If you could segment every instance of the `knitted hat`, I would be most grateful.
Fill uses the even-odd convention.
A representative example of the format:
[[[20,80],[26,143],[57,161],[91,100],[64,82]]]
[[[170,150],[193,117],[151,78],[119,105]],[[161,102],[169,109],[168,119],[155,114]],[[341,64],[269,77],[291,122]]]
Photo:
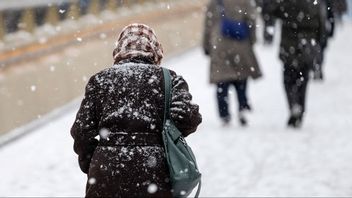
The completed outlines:
[[[156,36],[154,30],[147,26],[148,25],[134,23],[127,26],[122,30],[116,43],[116,47],[113,52],[113,56],[115,63],[119,63],[121,61],[136,58],[145,58],[151,60],[155,65],[160,65],[161,61],[163,57],[163,50],[161,45],[158,41]]]

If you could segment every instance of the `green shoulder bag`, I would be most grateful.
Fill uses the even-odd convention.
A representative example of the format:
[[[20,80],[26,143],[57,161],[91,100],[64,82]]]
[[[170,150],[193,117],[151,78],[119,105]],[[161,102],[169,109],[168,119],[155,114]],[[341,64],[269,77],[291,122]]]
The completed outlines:
[[[164,124],[162,134],[166,155],[166,157],[170,173],[170,180],[172,187],[172,192],[174,197],[187,197],[198,184],[198,188],[195,197],[198,197],[200,192],[201,186],[201,174],[198,169],[195,157],[191,149],[187,144],[181,132],[177,128],[174,123],[171,119],[170,114],[170,109],[172,90],[172,85],[170,71],[167,69],[163,68],[164,81],[165,87],[165,97],[164,120]]]

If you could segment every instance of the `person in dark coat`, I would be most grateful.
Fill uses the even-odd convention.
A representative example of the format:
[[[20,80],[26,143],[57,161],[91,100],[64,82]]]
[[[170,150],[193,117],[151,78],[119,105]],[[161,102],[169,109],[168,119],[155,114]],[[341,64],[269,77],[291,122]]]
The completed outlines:
[[[162,69],[160,65],[163,56],[163,52],[153,30],[144,24],[131,24],[122,30],[117,42],[117,46],[113,53],[114,59],[114,65],[92,76],[86,87],[85,95],[71,130],[71,134],[74,139],[74,151],[79,155],[79,164],[82,171],[87,174],[88,178],[86,190],[86,197],[172,197],[169,179],[169,173],[162,138],[164,107],[164,82]],[[180,131],[186,136],[195,132],[202,119],[197,105],[191,102],[192,98],[186,82],[182,77],[171,71],[172,81],[172,101],[170,107],[171,117]]]
[[[309,71],[321,60],[321,50],[320,41],[324,35],[322,26],[325,25],[325,20],[320,19],[321,14],[320,1],[314,0],[272,0],[273,6],[267,12],[277,18],[282,20],[282,29],[280,53],[280,58],[284,65],[284,85],[289,106],[290,114],[287,126],[297,128],[301,126],[304,114],[306,110],[305,106],[307,86],[309,79]]]
[[[316,80],[323,80],[324,78],[323,66],[324,62],[324,57],[325,57],[324,53],[328,45],[328,41],[330,37],[333,37],[335,28],[335,15],[332,9],[332,0],[321,0],[319,5],[321,10],[320,13],[320,20],[323,22],[320,29],[321,34],[319,42],[320,42],[321,53],[319,59],[318,59],[316,64],[314,64],[312,69],[313,73],[313,79]]]
[[[327,12],[326,10],[327,18],[328,18],[326,22],[326,26],[328,34],[328,37],[332,37],[334,36],[335,26],[335,15],[333,8],[333,4],[334,0],[325,0],[323,3],[323,7],[326,6]]]
[[[247,86],[249,78],[257,79],[262,76],[261,71],[254,52],[253,46],[256,41],[255,31],[256,29],[256,12],[255,7],[249,0],[225,0],[221,1],[215,0],[211,0],[208,5],[205,20],[205,24],[203,42],[204,53],[210,56],[211,61],[210,70],[210,83],[216,84],[217,88],[217,96],[219,115],[225,125],[229,124],[231,117],[228,106],[228,93],[231,86],[235,87],[237,93],[239,120],[241,125],[246,125],[247,121],[244,115],[245,112],[251,109],[247,96]],[[243,22],[248,25],[249,32],[247,38],[243,40],[238,40],[224,36],[220,30],[223,14],[230,19]],[[224,13],[220,10],[223,8]]]

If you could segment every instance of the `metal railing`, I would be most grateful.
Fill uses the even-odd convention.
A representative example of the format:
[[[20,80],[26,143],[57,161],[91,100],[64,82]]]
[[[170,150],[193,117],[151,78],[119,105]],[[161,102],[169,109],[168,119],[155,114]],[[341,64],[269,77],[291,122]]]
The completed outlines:
[[[0,40],[2,40],[6,34],[15,32],[22,30],[32,33],[36,28],[46,23],[54,25],[58,24],[59,22],[67,19],[76,20],[81,16],[88,14],[98,15],[102,10],[109,10],[113,11],[120,7],[126,7],[131,6],[134,4],[148,2],[158,2],[158,0],[30,0],[24,1],[4,0],[0,0]]]

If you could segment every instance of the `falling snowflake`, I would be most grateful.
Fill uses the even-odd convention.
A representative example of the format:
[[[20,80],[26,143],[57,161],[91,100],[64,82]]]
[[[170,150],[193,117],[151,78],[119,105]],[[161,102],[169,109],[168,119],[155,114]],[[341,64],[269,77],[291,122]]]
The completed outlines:
[[[158,188],[157,185],[152,183],[152,185],[151,183],[148,187],[148,193],[152,194],[156,193]]]
[[[50,71],[53,72],[55,71],[55,66],[50,66]]]
[[[92,185],[96,183],[96,179],[93,177],[89,179],[88,182],[91,186]]]
[[[104,39],[108,36],[104,33],[101,33],[100,35],[100,39]]]
[[[30,88],[30,90],[33,92],[37,90],[35,89],[37,89],[35,85],[32,85]]]
[[[108,137],[109,139],[110,131],[104,128],[100,130],[99,134],[102,139],[106,139],[109,140]]]

